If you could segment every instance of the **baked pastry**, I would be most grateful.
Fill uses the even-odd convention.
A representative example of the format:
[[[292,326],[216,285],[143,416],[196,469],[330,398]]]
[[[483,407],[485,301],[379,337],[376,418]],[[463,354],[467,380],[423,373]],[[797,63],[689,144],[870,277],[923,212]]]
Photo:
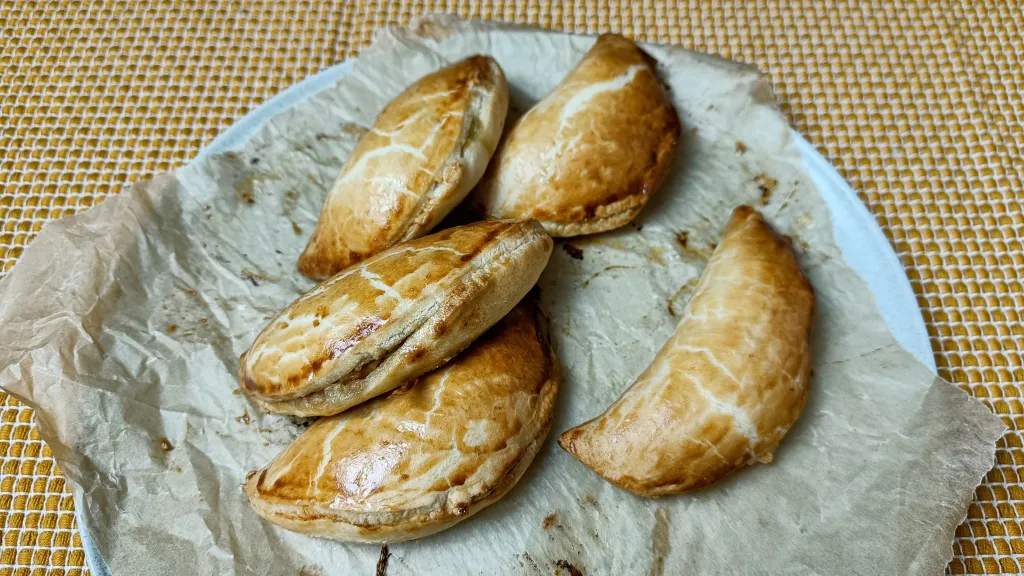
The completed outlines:
[[[255,511],[268,520],[290,530],[348,542],[394,542],[426,536],[456,524],[502,497],[518,480],[534,458],[549,430],[558,383],[557,364],[550,352],[534,299],[529,297],[464,352],[444,366],[390,393],[336,416],[318,420],[263,470],[248,477],[244,488]]]
[[[631,387],[601,415],[560,435],[560,445],[612,484],[637,494],[651,497],[684,492],[712,484],[730,472],[753,461],[771,462],[773,451],[801,413],[807,397],[811,364],[810,335],[814,305],[813,288],[800,270],[789,240],[776,235],[758,212],[744,206],[736,209],[696,288],[673,335]]]
[[[656,62],[628,39],[616,34],[603,34],[574,70],[549,94],[518,120],[507,134],[471,201],[476,210],[490,218],[531,217],[540,221],[552,236],[572,236],[601,232],[622,226],[637,216],[667,176],[680,134],[680,121],[655,72]]]
[[[487,56],[473,56],[423,77],[391,101],[378,116],[373,127],[362,137],[346,163],[328,195],[313,234],[298,263],[299,272],[316,279],[326,278],[394,244],[425,235],[464,198],[481,177],[500,139],[508,106],[508,87],[501,68],[494,59]]]
[[[443,364],[504,316],[534,285],[547,262],[553,242],[537,222],[526,220],[480,222],[448,229],[391,248],[352,267],[311,289],[273,319],[241,358],[240,379],[242,388],[254,403],[270,412],[303,416],[332,415],[392,389]]]

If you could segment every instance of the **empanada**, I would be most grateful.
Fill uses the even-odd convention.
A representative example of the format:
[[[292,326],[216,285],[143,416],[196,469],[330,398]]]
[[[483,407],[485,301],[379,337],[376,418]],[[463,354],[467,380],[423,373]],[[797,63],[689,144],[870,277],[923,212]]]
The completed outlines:
[[[391,101],[378,116],[374,125],[361,139],[329,192],[314,232],[298,263],[299,272],[313,278],[324,279],[396,243],[420,237],[428,232],[467,195],[483,174],[501,135],[508,106],[508,87],[500,66],[489,56],[474,56],[439,70],[419,80]]]
[[[392,392],[339,415],[318,420],[265,468],[248,479],[244,487],[253,508],[265,519],[291,530],[342,541],[369,542],[394,542],[425,536],[453,525],[501,498],[517,481],[533,459],[548,433],[558,384],[557,364],[550,352],[534,299],[529,297],[499,323],[448,364]]]
[[[656,62],[631,41],[617,34],[605,34],[556,88],[515,123],[503,141],[480,185],[470,198],[475,209],[490,218],[529,217],[539,220],[552,236],[571,236],[601,232],[622,226],[637,216],[664,180],[673,161],[680,132],[679,118],[655,72]]]
[[[255,403],[270,412],[306,416],[334,414],[390,390],[444,363],[505,315],[534,286],[550,255],[553,242],[537,222],[529,220],[484,221],[450,229],[393,247],[344,271],[310,290],[275,317],[241,358],[240,385]]]
[[[673,335],[631,387],[601,415],[560,435],[560,445],[612,484],[640,495],[653,496],[684,492],[712,484],[733,470],[754,461],[769,462],[776,447],[801,413],[808,393],[811,361],[810,335],[814,306],[813,289],[799,268],[789,240],[776,235],[758,212],[746,206],[736,209],[694,292]]]

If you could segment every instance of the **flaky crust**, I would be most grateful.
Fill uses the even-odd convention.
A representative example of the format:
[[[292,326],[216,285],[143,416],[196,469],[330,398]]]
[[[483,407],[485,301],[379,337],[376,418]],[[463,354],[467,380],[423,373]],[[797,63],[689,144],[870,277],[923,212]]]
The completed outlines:
[[[240,385],[254,403],[271,412],[305,416],[332,415],[391,389],[444,363],[504,316],[534,285],[549,258],[553,242],[537,222],[526,220],[480,222],[453,228],[391,248],[352,267],[310,290],[275,317],[241,358]]]
[[[615,34],[603,34],[571,73],[553,91],[515,123],[503,141],[480,185],[472,195],[472,205],[489,218],[530,217],[539,220],[552,236],[571,236],[601,232],[622,226],[637,216],[664,180],[671,165],[680,134],[680,121],[656,74],[654,60],[626,38]]]
[[[814,306],[813,289],[799,268],[789,240],[776,235],[758,212],[746,206],[736,209],[703,274],[675,332],[634,384],[600,416],[561,434],[560,445],[612,484],[640,495],[655,497],[666,494],[684,492],[712,484],[733,470],[754,461],[770,462],[775,448],[802,411],[808,392],[811,360],[810,335]]]
[[[299,272],[316,279],[326,278],[394,244],[424,235],[464,198],[481,177],[500,139],[508,106],[508,87],[500,66],[489,56],[474,56],[425,76],[392,100],[379,115],[373,127],[361,138],[330,191],[313,234],[298,263]]]
[[[426,536],[453,525],[501,498],[516,482],[533,459],[548,432],[558,383],[557,363],[551,353],[534,299],[528,298],[463,353],[439,369],[390,393],[337,416],[320,419],[270,464],[247,480],[244,488],[254,509],[263,517],[290,530],[349,542],[393,542]]]

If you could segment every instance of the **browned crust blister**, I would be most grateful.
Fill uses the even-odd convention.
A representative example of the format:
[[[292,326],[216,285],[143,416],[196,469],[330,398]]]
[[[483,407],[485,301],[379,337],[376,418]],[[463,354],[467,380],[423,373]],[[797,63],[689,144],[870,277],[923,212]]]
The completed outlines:
[[[789,239],[776,235],[759,213],[745,206],[736,209],[675,331],[647,369],[603,414],[560,435],[560,445],[612,484],[646,497],[685,492],[710,485],[737,468],[753,462],[771,462],[773,451],[801,413],[807,398],[811,361],[810,337],[814,308],[814,291],[799,267]]]
[[[552,236],[571,236],[595,233],[617,228],[636,217],[668,175],[682,129],[676,112],[656,74],[656,61],[626,38],[615,34],[603,34],[572,72],[554,90],[512,126],[471,200],[478,211],[491,218],[526,217],[538,219]]]
[[[391,393],[334,417],[320,419],[260,473],[250,476],[244,488],[255,510],[267,519],[291,530],[344,541],[394,542],[428,535],[457,523],[502,497],[516,482],[534,458],[549,430],[558,386],[558,367],[544,334],[545,327],[534,298],[528,298],[453,361]]]

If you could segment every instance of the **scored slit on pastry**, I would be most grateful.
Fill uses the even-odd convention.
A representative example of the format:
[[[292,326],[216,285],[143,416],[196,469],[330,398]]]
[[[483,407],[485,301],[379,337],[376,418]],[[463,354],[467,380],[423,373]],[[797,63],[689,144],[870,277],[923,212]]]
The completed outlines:
[[[800,269],[789,239],[777,235],[758,212],[744,205],[735,210],[675,330],[649,366],[603,414],[560,435],[560,446],[612,484],[646,497],[685,492],[711,484],[737,468],[753,462],[770,462],[775,448],[799,416],[807,399],[811,361],[810,334],[814,308],[813,288]]]
[[[678,116],[656,73],[656,61],[629,40],[617,34],[604,34],[562,82],[514,124],[505,137],[479,186],[470,198],[475,209],[489,218],[531,217],[539,220],[550,234],[557,237],[596,233],[623,226],[637,216],[665,179],[673,161],[681,129]]]
[[[534,286],[550,255],[553,241],[534,220],[484,221],[454,228],[392,247],[318,285],[287,307],[261,332],[241,359],[240,385],[251,401],[269,412],[302,416],[332,415],[387,391],[446,362],[502,317]]]
[[[529,296],[459,356],[442,367],[390,393],[338,415],[318,420],[265,468],[249,477],[244,488],[254,509],[265,518],[290,530],[350,542],[392,542],[421,537],[451,526],[501,498],[515,484],[532,461],[548,433],[558,384],[558,368],[547,341],[545,324],[537,309],[536,296]]]
[[[473,56],[423,77],[388,103],[378,116],[373,127],[361,138],[329,192],[312,236],[298,263],[299,272],[316,279],[326,278],[396,243],[420,237],[428,232],[466,196],[482,175],[501,135],[508,106],[508,87],[500,66],[490,56]]]

